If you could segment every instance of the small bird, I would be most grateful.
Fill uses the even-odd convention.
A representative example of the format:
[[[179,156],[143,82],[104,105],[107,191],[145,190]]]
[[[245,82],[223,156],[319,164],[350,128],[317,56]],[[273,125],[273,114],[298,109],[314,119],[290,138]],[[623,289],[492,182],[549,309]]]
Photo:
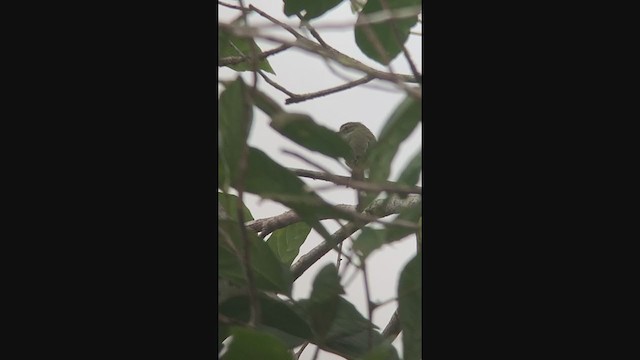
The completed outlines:
[[[364,171],[369,168],[367,156],[368,152],[376,143],[376,138],[370,130],[360,122],[349,122],[342,125],[339,130],[339,134],[346,140],[352,151],[352,155],[344,160],[352,171],[352,179],[357,180],[365,180]],[[364,192],[358,192],[358,204],[356,208],[358,211],[362,211],[365,205],[363,201],[366,195]]]
[[[352,171],[352,178],[355,180],[364,180],[364,170],[369,168],[366,157],[367,153],[376,143],[376,138],[370,130],[364,125],[358,122],[347,122],[340,127],[339,134],[346,140],[352,151],[351,157],[345,159],[346,164]]]

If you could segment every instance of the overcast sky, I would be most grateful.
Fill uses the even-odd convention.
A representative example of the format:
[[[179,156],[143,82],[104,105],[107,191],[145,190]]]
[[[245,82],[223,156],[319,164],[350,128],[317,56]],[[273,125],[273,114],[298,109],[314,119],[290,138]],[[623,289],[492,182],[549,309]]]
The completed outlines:
[[[285,105],[284,100],[288,97],[260,79],[258,87],[276,100],[289,111],[309,114],[317,122],[337,131],[342,123],[354,121],[364,123],[377,136],[391,113],[404,98],[404,94],[388,83],[375,81],[341,92],[295,104]],[[338,77],[329,69],[324,61],[298,49],[290,49],[268,58],[276,74],[272,79],[295,94],[314,92],[342,84],[346,81]],[[400,272],[416,251],[415,237],[411,236],[401,241],[383,247],[371,255],[367,262],[372,301],[379,302],[395,297]],[[339,175],[348,175],[347,171],[333,160],[317,153],[307,151],[270,128],[268,117],[256,108],[249,144],[263,151],[283,166],[317,170],[296,158],[281,152],[285,149],[294,151],[315,161]],[[368,58],[356,46],[351,26],[339,28],[332,26],[323,29],[322,25],[354,24],[356,17],[351,11],[349,1],[343,3],[312,23],[326,42],[338,50],[372,67],[382,70],[388,70]],[[416,130],[399,149],[392,166],[390,179],[395,180],[407,163],[422,146],[421,125]],[[332,251],[311,267],[294,283],[293,294],[294,300],[310,296],[312,282],[319,270],[327,264],[336,262],[337,253]],[[283,205],[269,201],[262,201],[256,196],[246,193],[245,202],[255,219],[277,215],[287,210]],[[246,0],[245,5],[252,4],[277,19],[292,25],[297,24],[296,17],[287,18],[283,13],[283,2],[270,0]],[[367,310],[362,277],[358,276],[345,289],[347,298],[366,318]],[[335,188],[318,193],[326,200],[334,204],[356,204],[356,195],[352,189]],[[383,330],[397,306],[396,301],[374,310],[373,322]],[[421,36],[411,35],[406,45],[418,70],[422,72]],[[305,254],[321,242],[320,236],[314,230],[300,249],[300,254]],[[401,54],[390,64],[397,73],[411,74],[410,68]],[[239,12],[219,5],[219,21],[228,22],[238,16]],[[364,74],[334,65],[334,69],[350,79],[358,79]],[[219,69],[219,78],[233,80],[237,73],[225,67]],[[268,21],[253,13],[249,18],[250,25],[268,25]],[[303,179],[312,189],[325,187],[330,183],[309,179]],[[267,32],[286,38],[290,34],[273,27],[265,27]],[[277,44],[259,40],[258,44],[263,51],[275,48]],[[308,360],[312,358],[314,348],[310,345],[299,359]],[[323,221],[324,225],[331,233],[339,228],[333,221]],[[322,351],[319,360],[344,359]],[[401,355],[401,341],[399,336],[394,343]],[[247,82],[252,83],[252,76],[246,73],[242,76]],[[351,249],[351,241],[346,239],[343,249]],[[420,23],[413,30],[421,33]],[[238,2],[228,0],[224,2],[234,4]],[[343,283],[350,277],[350,270]]]

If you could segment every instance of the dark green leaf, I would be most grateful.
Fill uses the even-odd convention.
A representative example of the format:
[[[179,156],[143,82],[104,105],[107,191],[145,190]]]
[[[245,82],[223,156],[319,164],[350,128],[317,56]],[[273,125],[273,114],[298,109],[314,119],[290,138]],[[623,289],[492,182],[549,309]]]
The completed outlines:
[[[287,169],[278,164],[262,151],[255,148],[249,148],[248,167],[245,180],[245,191],[250,192],[268,198],[280,196],[291,200],[300,202],[309,201],[309,205],[319,205],[314,197],[304,189],[305,185],[300,179]]]
[[[223,207],[226,211],[230,218],[238,222],[237,216],[238,218],[237,213],[238,197],[234,195],[218,192],[218,201]],[[245,222],[253,220],[251,213],[247,207],[243,203],[243,208],[244,220]]]
[[[364,258],[368,257],[372,252],[380,247],[386,243],[385,231],[366,227],[362,229],[362,230],[359,236],[354,242],[353,248],[356,253],[360,256]]]
[[[304,319],[293,309],[293,305],[281,300],[262,295],[259,298],[262,316],[261,322],[262,330],[272,334],[281,340],[290,348],[300,345],[306,339],[312,339],[311,329]],[[248,322],[250,317],[250,301],[248,296],[244,295],[231,298],[219,305],[219,313],[241,322]]]
[[[373,165],[371,168],[371,179],[374,181],[383,181],[388,179],[391,163],[397,152],[401,143],[412,133],[421,120],[422,110],[421,102],[411,97],[406,97],[396,108],[385,124],[380,134],[376,147],[372,149],[371,160]]]
[[[305,114],[289,113],[279,113],[272,117],[271,127],[283,135],[300,145],[308,149],[319,152],[330,157],[337,158],[343,158],[349,156],[351,151],[349,146],[338,133],[330,129],[315,123],[311,117]]]
[[[337,339],[342,337],[360,332],[367,332],[369,328],[374,329],[375,325],[373,324],[360,313],[352,303],[341,297],[339,297],[335,319],[327,336],[328,339]]]
[[[284,112],[284,109],[274,100],[270,96],[257,89],[253,96],[253,100],[256,106],[266,114],[271,117],[275,116],[276,114]]]
[[[320,221],[325,215],[334,213],[331,206],[314,193],[305,189],[306,185],[294,174],[274,161],[262,151],[250,147],[248,159],[249,164],[245,181],[245,190],[269,199],[280,202],[295,211],[301,218],[321,235],[326,241],[331,241],[331,236]]]
[[[238,285],[227,279],[219,277],[218,280],[218,304],[223,302],[230,298],[244,294],[248,293],[247,287],[243,285]],[[244,279],[240,277],[240,281],[244,281]]]
[[[327,264],[316,276],[313,283],[313,288],[310,299],[311,301],[320,303],[325,301],[334,299],[344,293],[336,267],[332,264]]]
[[[261,53],[262,51],[253,39],[244,38],[238,37],[229,32],[224,29],[219,27],[218,30],[218,54],[219,58],[234,57],[241,56],[248,57],[252,57],[252,47],[254,47],[255,54]],[[237,64],[229,65],[227,66],[230,68],[237,71],[253,71],[253,66],[250,60],[246,60]],[[263,59],[258,62],[258,68],[273,74],[275,74],[267,59]],[[241,22],[237,20],[232,23],[237,26],[241,26]]]
[[[403,333],[402,341],[403,343],[403,358],[407,360],[417,360],[422,358],[422,285],[422,259],[421,254],[419,254],[407,264],[401,273],[398,288],[398,300],[399,306],[398,310],[399,318]]]
[[[233,327],[231,332],[233,337],[228,352],[222,356],[222,360],[246,360],[250,359],[271,360],[291,360],[292,356],[283,343],[272,335],[259,331],[247,328]]]
[[[304,242],[311,230],[311,227],[305,223],[300,222],[300,223],[293,224],[277,230],[271,235],[267,241],[267,243],[273,251],[285,265],[290,266],[297,255],[298,255],[300,247]]]
[[[337,311],[338,303],[340,296],[344,291],[341,285],[336,267],[332,264],[328,264],[318,273],[313,283],[313,289],[307,307],[307,314],[311,321],[312,327],[320,342],[323,342],[327,333],[330,329]]]
[[[242,265],[236,253],[221,239],[218,240],[218,267],[219,275],[222,279],[226,279],[235,284],[246,284],[246,279]],[[219,237],[222,235],[219,227]]]
[[[396,349],[392,346],[391,342],[387,341],[383,341],[383,342],[375,346],[374,348],[361,358],[358,360],[382,360],[397,359],[398,357]]]
[[[337,354],[346,358],[355,358],[364,356],[369,350],[369,330],[371,329],[372,344],[375,346],[384,342],[384,340],[380,333],[376,330],[377,327],[359,313],[355,306],[342,297],[339,297],[336,304],[335,315],[330,328],[324,339],[315,338],[314,343],[318,342],[322,344],[322,349]],[[312,304],[311,300],[303,300],[298,301],[299,308],[300,306],[309,317],[309,309]],[[394,349],[388,359],[398,360],[397,352]]]
[[[290,294],[293,279],[288,267],[284,266],[273,253],[267,244],[250,231],[246,231],[250,244],[251,266],[255,280],[255,286],[260,289],[268,291],[274,291],[286,294]],[[219,244],[219,254],[218,258],[219,264],[219,276],[240,284],[246,284],[246,278],[242,261],[244,252],[244,242],[237,222],[230,220],[219,220],[218,228]]]
[[[414,130],[421,120],[421,113],[422,107],[421,102],[410,97],[406,97],[396,108],[385,124],[381,132],[376,146],[372,148],[371,153],[368,155],[371,166],[369,179],[374,182],[382,182],[387,180],[390,173],[391,164],[398,150],[400,145]],[[364,202],[367,204],[371,203],[379,194],[379,192],[368,192]]]
[[[409,185],[413,186],[418,182],[422,168],[422,149],[420,149],[410,161],[402,172],[398,179],[397,183]]]
[[[304,10],[305,12],[304,19],[309,20],[318,17],[322,15],[336,6],[342,2],[342,0],[284,0],[285,3],[284,8],[284,13],[288,16],[294,15]]]
[[[340,298],[335,319],[327,337],[325,345],[328,350],[345,357],[350,358],[362,357],[369,352],[369,331],[371,331],[371,340],[374,347],[385,342],[383,338],[372,323],[360,314],[353,304],[342,298]],[[393,347],[390,352],[389,360],[398,359],[397,353]]]
[[[229,172],[231,184],[235,184],[238,176],[238,165],[241,159],[242,151],[251,128],[253,116],[253,109],[248,95],[246,86],[239,76],[234,82],[227,86],[220,96],[218,112],[219,122],[219,144],[220,155],[225,164],[229,167]]]
[[[370,58],[382,64],[386,65],[398,55],[402,50],[403,44],[407,41],[409,34],[411,28],[417,23],[418,17],[415,15],[408,18],[389,20],[373,24],[366,24],[356,25],[354,31],[356,43],[362,52]],[[383,10],[382,4],[381,0],[369,0],[360,13],[358,17],[359,22],[367,19],[367,15],[377,13]],[[387,4],[392,11],[409,7],[421,6],[421,1],[413,0],[387,0]],[[376,45],[376,40],[382,48],[384,55],[383,57]]]
[[[227,192],[230,186],[230,177],[229,170],[228,166],[218,151],[218,188],[226,192]]]

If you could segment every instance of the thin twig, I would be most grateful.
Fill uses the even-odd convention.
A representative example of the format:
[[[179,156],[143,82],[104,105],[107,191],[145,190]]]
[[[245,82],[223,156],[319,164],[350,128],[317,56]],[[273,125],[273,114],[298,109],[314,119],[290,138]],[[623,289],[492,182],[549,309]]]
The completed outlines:
[[[303,94],[291,96],[287,99],[285,101],[286,104],[298,103],[315,98],[325,96],[334,93],[352,88],[359,85],[367,83],[374,79],[371,75],[366,75],[365,77],[331,88],[312,93]]]
[[[218,1],[218,4],[226,7],[238,10],[242,10],[245,9],[241,6],[234,5],[225,3],[221,1]]]
[[[336,262],[336,268],[338,272],[339,272],[342,259],[343,245],[344,242],[340,242],[338,246],[338,254]],[[345,226],[337,219],[333,219],[338,223],[339,227]]]
[[[380,307],[384,306],[390,303],[398,301],[398,298],[396,297],[394,297],[387,300],[376,303],[376,309]]]
[[[249,9],[254,11],[275,24],[279,25],[281,27],[290,33],[297,39],[304,39],[304,37],[294,29],[290,26],[272,17],[266,13],[252,5],[249,5]]]
[[[268,77],[263,71],[259,71],[260,74],[267,83],[273,87],[291,97],[297,96],[297,95],[291,92]]]
[[[326,48],[331,48],[321,37],[317,31],[315,29],[308,21],[304,20],[304,19],[300,13],[297,14],[297,16],[300,20],[302,25],[308,29],[311,34],[320,44]]]

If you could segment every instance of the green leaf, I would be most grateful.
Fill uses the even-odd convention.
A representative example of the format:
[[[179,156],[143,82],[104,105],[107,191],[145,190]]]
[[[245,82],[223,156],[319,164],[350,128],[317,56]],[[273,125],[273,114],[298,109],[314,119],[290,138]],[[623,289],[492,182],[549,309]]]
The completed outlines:
[[[360,257],[365,258],[369,256],[372,252],[380,247],[386,243],[386,232],[382,230],[373,229],[368,227],[362,229],[360,234],[354,242],[353,249]]]
[[[316,339],[312,342],[321,344],[323,350],[334,353],[346,358],[356,358],[361,357],[369,352],[369,330],[371,330],[372,345],[374,346],[381,344],[385,341],[380,333],[376,329],[377,327],[364,317],[360,313],[353,304],[341,297],[338,297],[335,312],[331,326],[324,339]],[[309,309],[312,303],[310,299],[305,299],[298,301],[299,307],[305,310],[305,314],[309,315]],[[385,359],[398,360],[397,352],[393,349],[390,356]]]
[[[322,15],[336,6],[342,2],[342,0],[284,0],[284,13],[288,16],[294,15],[302,11],[306,11],[303,19],[308,20],[318,17]]]
[[[333,158],[343,158],[349,156],[351,150],[349,146],[339,134],[335,131],[315,123],[313,119],[309,116],[304,114],[290,113],[279,113],[272,117],[271,127],[283,135],[300,145],[310,150],[316,151]]]
[[[252,57],[252,46],[255,50],[255,54],[263,52],[253,39],[244,38],[238,37],[224,29],[219,27],[218,30],[218,54],[219,58],[234,57],[239,56]],[[230,68],[237,71],[253,71],[253,67],[250,60],[246,60],[237,64],[227,65]],[[275,73],[266,58],[258,61],[258,68],[273,74]],[[241,16],[238,18],[231,23],[236,26],[242,26]]]
[[[384,341],[377,345],[370,351],[362,357],[357,360],[390,360],[388,359],[398,358],[397,351],[392,345],[390,341]]]
[[[398,310],[399,320],[402,328],[403,334],[402,340],[403,344],[403,359],[410,360],[417,360],[422,358],[422,276],[422,259],[421,254],[419,254],[407,264],[401,273],[398,288],[398,302],[399,306]]]
[[[386,122],[380,134],[377,145],[372,150],[371,156],[372,166],[370,172],[370,176],[373,181],[382,181],[387,180],[390,172],[391,163],[397,152],[401,143],[414,131],[422,117],[422,105],[420,101],[408,96],[399,104]]]
[[[273,160],[266,154],[260,150],[250,147],[248,159],[248,166],[245,181],[245,191],[269,198],[279,195],[283,197],[290,197],[292,201],[309,201],[311,205],[318,205],[318,203],[314,203],[314,199],[311,193],[306,192],[304,188],[305,184],[289,170],[283,167]]]
[[[358,311],[355,306],[344,298],[340,297],[339,299],[335,318],[330,330],[327,335],[327,339],[337,339],[360,332],[366,332],[370,329],[375,329],[375,325],[373,324]]]
[[[313,287],[310,299],[313,302],[321,303],[325,301],[334,299],[340,295],[345,293],[340,283],[340,279],[336,267],[332,264],[327,264],[316,276],[313,283]]]
[[[375,326],[358,311],[353,304],[342,298],[339,299],[335,320],[327,337],[325,345],[326,349],[347,358],[356,358],[361,357],[369,352],[369,331],[371,331],[371,340],[373,347],[385,343],[385,341],[381,334],[377,331]],[[396,349],[391,347],[389,357],[384,359],[393,360],[398,360]]]
[[[288,360],[292,359],[291,354],[282,342],[272,335],[259,331],[247,328],[233,327],[232,332],[233,337],[228,352],[222,356],[222,360],[246,360],[250,359],[271,360]]]
[[[285,112],[283,108],[274,100],[268,95],[261,91],[256,89],[255,93],[253,93],[253,100],[255,105],[266,114],[271,117],[272,117],[279,113]]]
[[[297,255],[298,255],[300,247],[304,242],[311,230],[311,227],[305,223],[299,222],[277,230],[271,235],[267,241],[267,243],[271,248],[274,253],[285,265],[290,266]]]
[[[239,201],[237,196],[230,194],[226,194],[218,191],[218,201],[223,207],[226,211],[230,218],[238,222],[237,215],[237,206]],[[252,214],[246,206],[242,203],[243,207],[244,220],[245,222],[253,220]]]
[[[288,348],[292,348],[301,344],[308,339],[312,339],[312,333],[310,327],[306,322],[293,308],[294,305],[279,299],[269,297],[264,295],[259,295],[259,301],[262,315],[261,322],[261,330],[269,333],[280,339]],[[241,322],[248,322],[250,317],[250,298],[246,295],[231,298],[221,304],[218,309],[219,313]]]
[[[274,161],[265,153],[255,148],[249,148],[247,173],[245,179],[245,191],[250,192],[281,203],[295,211],[301,218],[321,235],[326,241],[332,241],[329,233],[319,220],[327,215],[336,213],[331,206],[316,194],[306,189],[306,185],[290,171]]]
[[[383,127],[376,145],[368,155],[369,161],[371,165],[369,179],[373,182],[383,182],[387,180],[389,176],[392,162],[401,144],[413,131],[421,120],[421,115],[422,106],[420,101],[410,97],[406,97],[396,108]],[[380,192],[366,192],[367,196],[362,200],[366,204],[370,204],[378,196]]]
[[[407,165],[400,175],[397,181],[398,184],[404,184],[412,186],[418,182],[420,174],[422,170],[422,149],[420,149],[414,156]]]
[[[246,284],[246,277],[243,269],[242,264],[238,258],[238,256],[223,240],[219,239],[218,244],[218,269],[220,278],[228,280],[232,283],[237,284]],[[219,227],[219,237],[222,235]]]
[[[344,290],[341,285],[338,273],[336,267],[332,264],[328,264],[318,273],[313,283],[313,289],[307,307],[307,313],[310,319],[312,327],[319,341],[323,342],[334,320],[337,310],[338,302],[340,298],[339,294],[344,294]]]
[[[415,15],[408,18],[389,20],[372,24],[366,24],[356,25],[354,32],[356,44],[365,55],[381,64],[387,65],[402,51],[402,47],[409,37],[410,30],[417,22],[419,16]],[[359,15],[357,24],[362,21],[366,21],[369,15],[383,11],[381,0],[369,0]],[[421,1],[415,0],[386,0],[390,10],[397,10],[410,7],[416,7],[421,6]],[[376,46],[376,41],[371,38],[374,37],[382,48],[385,56],[382,55]]]
[[[241,160],[241,155],[251,128],[253,117],[253,109],[248,95],[246,86],[239,76],[234,82],[227,86],[220,96],[218,112],[219,122],[219,149],[222,160],[229,168],[229,175],[231,184],[236,184],[238,175],[238,165]]]
[[[221,156],[219,150],[218,155],[218,188],[226,192],[227,192],[230,186],[230,177],[229,170],[228,166],[224,160]]]
[[[249,239],[250,247],[251,268],[254,275],[256,288],[268,291],[273,291],[290,295],[293,279],[288,267],[283,265],[273,253],[267,244],[250,231],[245,231],[246,235]],[[218,248],[219,252],[218,261],[219,276],[239,284],[245,285],[247,283],[243,265],[244,242],[237,222],[230,220],[219,220],[218,229]]]

